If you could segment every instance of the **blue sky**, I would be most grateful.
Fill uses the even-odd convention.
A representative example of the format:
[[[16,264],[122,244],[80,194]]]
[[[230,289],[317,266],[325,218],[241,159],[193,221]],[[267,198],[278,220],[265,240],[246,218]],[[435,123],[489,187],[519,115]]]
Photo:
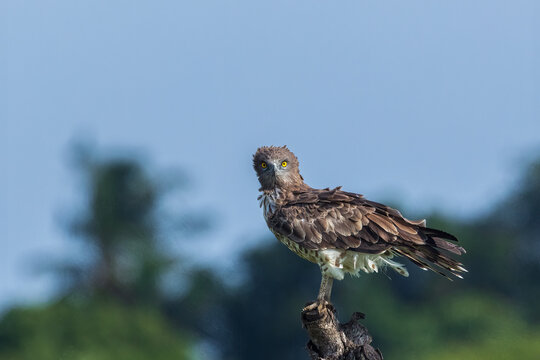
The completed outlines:
[[[76,139],[88,139],[105,152],[128,148],[153,163],[152,168],[181,167],[190,174],[193,186],[186,200],[197,207],[213,210],[220,219],[213,231],[190,242],[210,249],[201,261],[214,262],[258,242],[267,232],[256,200],[258,185],[251,166],[251,155],[260,145],[287,144],[298,155],[305,180],[314,187],[343,185],[346,190],[362,193],[373,200],[398,200],[409,212],[420,213],[436,209],[452,216],[469,217],[482,212],[509,191],[525,161],[540,152],[540,7],[536,1],[246,1],[4,1],[0,2],[0,159],[3,171],[0,180],[0,306],[17,301],[37,301],[51,295],[51,279],[32,270],[36,259],[63,257],[72,248],[60,224],[61,215],[78,204],[76,180],[67,162],[69,147]]]

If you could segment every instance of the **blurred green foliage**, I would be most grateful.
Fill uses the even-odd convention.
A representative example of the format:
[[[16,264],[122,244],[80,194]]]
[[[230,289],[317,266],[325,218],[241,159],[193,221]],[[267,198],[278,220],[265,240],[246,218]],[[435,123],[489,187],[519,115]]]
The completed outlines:
[[[230,287],[222,281],[225,275],[206,269],[192,269],[187,277],[185,290],[172,295],[161,286],[163,280],[181,260],[171,255],[159,240],[161,227],[156,211],[165,194],[139,163],[133,160],[85,160],[80,167],[87,180],[87,207],[72,224],[72,238],[81,239],[90,251],[90,260],[85,262],[67,262],[58,267],[60,274],[70,273],[67,285],[57,301],[38,307],[16,307],[5,313],[0,323],[0,359],[182,359],[189,358],[234,360],[251,359],[308,359],[304,347],[307,338],[299,319],[302,306],[316,296],[321,275],[317,267],[298,258],[269,235],[260,248],[245,252],[237,270],[246,275],[243,283]],[[451,282],[435,274],[422,271],[409,264],[410,278],[404,278],[391,272],[346,279],[334,285],[333,300],[344,323],[355,310],[368,314],[364,322],[387,359],[540,359],[540,285],[540,160],[528,166],[517,188],[485,215],[466,221],[451,219],[440,214],[432,214],[428,219],[429,225],[456,234],[468,252],[462,259],[469,271],[464,280]],[[204,226],[183,228],[190,238]]]
[[[46,360],[71,359],[76,360],[106,360],[129,359],[138,360],[193,359],[193,339],[183,332],[173,329],[168,321],[155,309],[130,307],[110,301],[97,301],[77,303],[63,301],[47,306],[25,309],[13,309],[6,314],[0,324],[0,358],[15,360],[31,360],[35,359]]]

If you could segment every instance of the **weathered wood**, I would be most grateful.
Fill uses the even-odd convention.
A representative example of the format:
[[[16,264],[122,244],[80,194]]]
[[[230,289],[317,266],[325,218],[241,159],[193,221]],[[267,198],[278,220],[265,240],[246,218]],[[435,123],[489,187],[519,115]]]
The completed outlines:
[[[310,339],[307,345],[308,352],[312,360],[382,360],[383,356],[379,350],[374,348],[371,344],[372,338],[367,329],[358,321],[364,318],[364,314],[357,312],[353,314],[350,321],[344,324],[340,324],[336,316],[336,311],[334,307],[330,302],[319,302],[308,303],[301,314],[302,323],[307,332]]]

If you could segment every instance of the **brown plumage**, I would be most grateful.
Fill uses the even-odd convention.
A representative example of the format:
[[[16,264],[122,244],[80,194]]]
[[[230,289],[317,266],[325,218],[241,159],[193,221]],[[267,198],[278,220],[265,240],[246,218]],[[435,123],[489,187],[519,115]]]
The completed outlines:
[[[460,255],[466,251],[454,243],[458,241],[454,236],[443,231],[426,227],[425,221],[412,221],[403,217],[399,211],[379,203],[367,200],[361,195],[344,191],[339,187],[332,189],[314,189],[305,184],[299,172],[299,163],[295,155],[285,147],[260,147],[253,158],[253,165],[261,184],[261,205],[264,209],[264,216],[269,227],[279,240],[300,256],[320,265],[323,275],[323,282],[330,282],[330,290],[327,284],[321,284],[320,299],[330,298],[331,278],[342,279],[344,273],[357,275],[360,270],[367,272],[377,272],[378,268],[385,265],[389,266],[403,275],[408,276],[406,269],[400,264],[389,259],[396,255],[402,255],[424,269],[429,269],[449,278],[450,274],[461,278],[460,273],[466,271],[462,264],[450,257],[451,254]]]

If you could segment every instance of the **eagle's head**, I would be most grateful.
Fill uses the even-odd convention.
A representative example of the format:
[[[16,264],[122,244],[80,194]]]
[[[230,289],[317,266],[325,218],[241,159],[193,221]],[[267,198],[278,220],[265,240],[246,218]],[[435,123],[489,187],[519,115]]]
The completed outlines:
[[[253,157],[253,166],[257,174],[261,186],[261,190],[272,190],[275,188],[293,188],[303,185],[303,179],[299,172],[299,163],[297,157],[285,146],[281,147],[269,146],[265,146],[259,148]]]

